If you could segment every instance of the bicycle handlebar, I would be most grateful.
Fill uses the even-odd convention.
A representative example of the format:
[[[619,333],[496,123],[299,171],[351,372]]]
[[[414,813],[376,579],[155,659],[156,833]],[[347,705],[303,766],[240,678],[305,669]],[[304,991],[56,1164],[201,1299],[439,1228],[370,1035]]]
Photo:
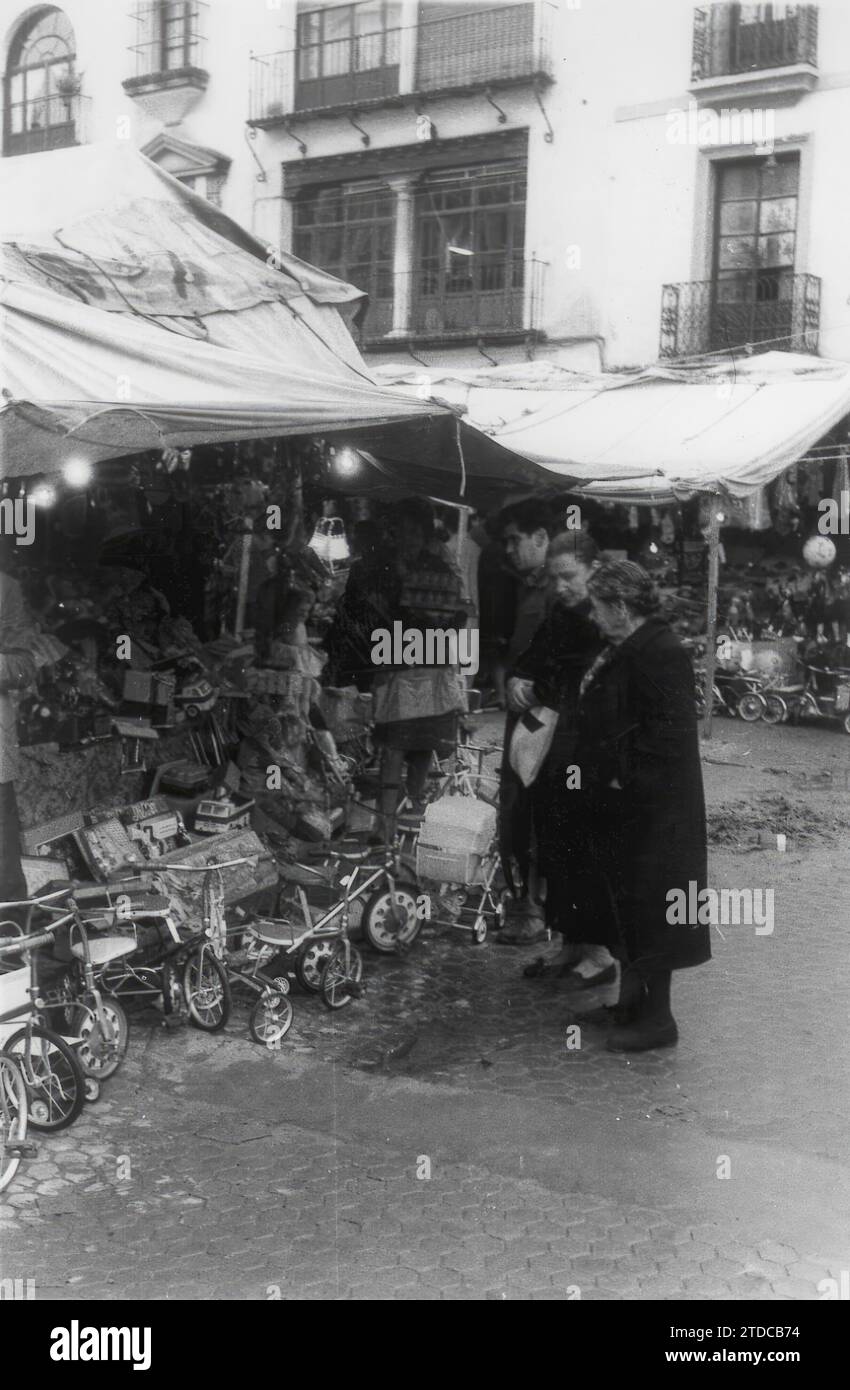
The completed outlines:
[[[227,869],[246,864],[256,867],[260,856],[255,856],[236,859],[231,861],[201,865],[165,864],[156,867],[156,872],[163,873],[174,871],[183,872],[208,873],[217,870]]]
[[[41,897],[34,897],[23,900],[0,902],[0,912],[13,908],[36,907],[49,903],[54,899],[61,897],[67,898],[72,895],[76,887],[81,885],[74,884],[68,887],[57,889]]]
[[[0,956],[26,953],[42,945],[52,944],[54,933],[62,925],[60,921],[45,931],[34,936],[21,936],[8,943],[0,945]]]

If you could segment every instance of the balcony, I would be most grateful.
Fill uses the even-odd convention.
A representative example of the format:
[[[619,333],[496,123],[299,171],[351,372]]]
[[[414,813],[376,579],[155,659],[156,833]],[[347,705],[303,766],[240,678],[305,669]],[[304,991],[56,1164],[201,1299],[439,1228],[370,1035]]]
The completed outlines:
[[[794,101],[817,84],[818,12],[815,5],[781,5],[744,7],[734,4],[717,4],[710,7],[698,7],[694,13],[692,76],[691,93],[707,104],[723,101],[754,101],[763,99]],[[749,9],[764,12],[764,18],[745,20],[741,12]]]
[[[200,0],[152,0],[137,6],[132,16],[136,25],[136,42],[130,46],[135,72],[121,83],[127,94],[134,97],[144,97],[153,93],[190,88],[201,92],[206,88],[209,75],[204,66],[204,55],[208,6]]]
[[[253,57],[249,124],[264,128],[288,122],[294,115],[326,115],[383,104],[401,104],[423,95],[480,90],[553,80],[550,34],[552,5],[526,2],[428,20],[412,27],[390,29],[302,46],[298,49]]]
[[[362,346],[387,345],[388,341],[428,342],[502,340],[531,336],[537,333],[545,264],[539,261],[501,253],[485,253],[469,257],[469,263],[446,268],[444,264],[426,262],[410,273],[377,275],[372,286],[361,285],[370,292],[369,306],[359,332]]]
[[[11,103],[7,109],[3,154],[9,156],[45,152],[87,143],[90,106],[90,98],[79,93],[70,91],[20,103]]]
[[[661,329],[659,354],[661,358],[683,358],[709,353],[742,352],[760,344],[766,350],[818,353],[821,280],[813,275],[766,270],[761,272],[738,274],[725,279],[664,285],[662,292]]]

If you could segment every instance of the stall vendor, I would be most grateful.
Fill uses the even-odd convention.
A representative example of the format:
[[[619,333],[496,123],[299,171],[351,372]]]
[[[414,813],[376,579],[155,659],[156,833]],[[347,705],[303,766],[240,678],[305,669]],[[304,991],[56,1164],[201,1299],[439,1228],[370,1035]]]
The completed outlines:
[[[424,666],[377,670],[372,688],[375,741],[381,746],[380,826],[377,835],[390,843],[395,833],[396,815],[402,791],[402,773],[406,766],[406,794],[415,812],[424,811],[424,794],[432,755],[445,756],[455,747],[457,715],[466,709],[466,693],[462,677],[454,666]],[[461,596],[461,582],[454,568],[431,548],[434,536],[433,510],[424,499],[412,499],[399,505],[396,514],[397,535],[394,560],[387,574],[387,591],[382,597],[389,631],[396,620],[415,629],[460,627],[466,622],[466,609]]]

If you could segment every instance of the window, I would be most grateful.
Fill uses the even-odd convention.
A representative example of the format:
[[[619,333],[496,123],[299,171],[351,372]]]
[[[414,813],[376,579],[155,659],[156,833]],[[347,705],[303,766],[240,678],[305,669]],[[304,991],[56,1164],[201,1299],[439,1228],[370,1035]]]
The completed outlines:
[[[169,71],[190,65],[191,57],[192,27],[192,5],[178,0],[167,0],[161,7],[161,15],[162,71]]]
[[[299,199],[294,206],[294,254],[369,293],[370,301],[364,331],[370,336],[379,336],[390,330],[392,318],[394,231],[394,196],[385,185],[361,182],[327,187]]]
[[[299,91],[295,102],[299,109],[385,95],[396,89],[400,46],[400,0],[365,0],[361,3],[313,11],[299,15],[297,34],[298,62],[297,70]]]
[[[731,54],[730,71],[743,72],[793,63],[797,61],[798,39],[798,6],[766,3],[733,5],[731,13]]]
[[[799,173],[799,156],[792,155],[764,160],[738,161],[720,166],[717,175],[717,199],[713,281],[714,337],[720,344],[728,339],[731,344],[782,338],[785,318],[789,319],[794,295]]]
[[[414,317],[423,331],[521,327],[523,310],[526,179],[524,164],[505,163],[427,175],[417,202],[417,277]]]
[[[222,207],[222,194],[226,176],[222,174],[206,173],[208,174],[177,175],[179,182],[204,198],[215,207]]]
[[[39,11],[21,27],[10,46],[6,77],[5,110],[5,153],[10,154],[63,147],[76,143],[75,116],[78,82],[74,74],[75,44],[73,30],[66,16],[57,8]]]
[[[136,79],[156,74],[179,72],[198,65],[201,58],[202,27],[201,22],[206,6],[196,0],[151,0],[137,6],[135,14],[137,42],[131,46],[136,55]]]
[[[816,5],[717,3],[696,8],[694,13],[693,78],[700,81],[726,75],[768,74],[773,69],[805,64],[814,68],[817,64],[818,9]],[[811,90],[811,85],[805,84],[800,90]]]

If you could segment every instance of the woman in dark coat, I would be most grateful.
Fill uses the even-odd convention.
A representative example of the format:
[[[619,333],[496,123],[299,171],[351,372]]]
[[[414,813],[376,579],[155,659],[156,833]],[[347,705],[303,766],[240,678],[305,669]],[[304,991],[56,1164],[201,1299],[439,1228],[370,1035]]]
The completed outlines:
[[[551,748],[531,790],[538,873],[546,881],[546,926],[562,936],[562,949],[550,967],[540,958],[523,971],[529,977],[552,972],[586,988],[615,978],[615,968],[609,950],[618,941],[610,891],[597,863],[596,846],[584,832],[581,801],[575,790],[577,714],[580,680],[603,645],[598,629],[591,620],[587,585],[598,553],[594,541],[582,532],[566,532],[551,541],[547,557],[547,576],[553,600],[550,613],[517,663],[508,683],[508,701],[518,712],[537,704],[557,709],[559,716]]]
[[[697,924],[678,925],[678,915],[671,905],[671,890],[683,890],[689,902],[705,887],[707,858],[705,810],[695,708],[694,675],[690,659],[671,629],[656,615],[656,590],[649,576],[635,563],[616,561],[603,564],[592,575],[588,585],[594,620],[610,644],[583,678],[577,735],[587,824],[608,849],[611,878],[620,921],[621,946],[625,959],[618,1018],[607,1046],[613,1050],[638,1050],[675,1044],[679,1034],[670,1007],[671,971],[701,964],[710,958],[709,927]]]

